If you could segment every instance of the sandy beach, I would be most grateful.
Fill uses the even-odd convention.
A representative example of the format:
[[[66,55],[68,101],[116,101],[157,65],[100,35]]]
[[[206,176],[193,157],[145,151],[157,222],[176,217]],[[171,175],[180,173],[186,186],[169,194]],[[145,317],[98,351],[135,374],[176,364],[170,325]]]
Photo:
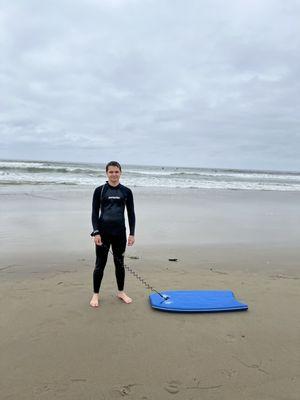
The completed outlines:
[[[137,219],[136,244],[128,250],[126,262],[158,290],[219,289],[232,289],[238,298],[249,305],[248,312],[197,314],[164,313],[151,309],[148,300],[149,291],[127,272],[125,289],[134,301],[128,306],[117,300],[113,263],[109,257],[101,290],[101,304],[98,310],[89,307],[94,261],[94,246],[89,236],[92,187],[11,186],[0,187],[1,209],[0,243],[1,259],[0,269],[1,307],[0,327],[1,365],[1,400],[30,399],[98,400],[111,399],[250,400],[298,400],[300,391],[300,307],[300,253],[299,248],[300,226],[300,192],[286,192],[223,190],[133,188]],[[168,258],[177,258],[178,262],[170,262]]]

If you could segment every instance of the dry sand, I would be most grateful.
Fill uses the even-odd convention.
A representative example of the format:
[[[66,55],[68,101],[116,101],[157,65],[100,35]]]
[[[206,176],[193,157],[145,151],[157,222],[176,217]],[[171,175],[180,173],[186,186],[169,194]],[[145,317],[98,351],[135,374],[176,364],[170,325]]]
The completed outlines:
[[[249,305],[249,312],[205,314],[186,314],[164,313],[151,309],[148,302],[148,291],[133,277],[127,273],[126,290],[135,301],[129,305],[122,304],[115,296],[116,288],[112,260],[108,262],[102,286],[100,308],[92,309],[88,305],[91,294],[94,251],[89,237],[91,188],[23,187],[1,187],[1,262],[0,266],[1,310],[0,326],[1,366],[1,400],[16,399],[81,399],[147,399],[298,400],[300,391],[300,312],[299,267],[300,193],[207,190],[135,189],[137,220],[136,246],[128,250],[128,255],[139,259],[127,259],[127,263],[159,290],[186,289],[232,289],[237,297]],[[168,262],[169,257],[178,258],[178,262]]]

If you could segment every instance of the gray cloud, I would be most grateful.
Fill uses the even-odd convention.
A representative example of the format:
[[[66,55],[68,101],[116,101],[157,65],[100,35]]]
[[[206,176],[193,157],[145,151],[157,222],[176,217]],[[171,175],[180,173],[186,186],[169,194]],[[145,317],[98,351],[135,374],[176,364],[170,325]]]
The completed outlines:
[[[50,1],[20,0],[12,3],[0,2],[0,38],[1,52],[0,75],[0,158],[13,158],[94,161],[104,162],[114,158],[126,163],[178,165],[213,167],[287,169],[300,170],[299,93],[300,56],[298,51],[300,38],[299,18],[300,14],[299,1],[226,1],[216,0],[209,2],[169,0],[163,1],[154,0]]]

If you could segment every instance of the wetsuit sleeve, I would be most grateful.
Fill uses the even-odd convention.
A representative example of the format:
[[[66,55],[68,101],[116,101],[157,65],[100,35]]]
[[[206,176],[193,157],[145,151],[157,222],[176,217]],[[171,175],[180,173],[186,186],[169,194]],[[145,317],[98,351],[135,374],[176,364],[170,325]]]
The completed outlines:
[[[135,233],[135,219],[134,204],[132,191],[129,188],[128,190],[127,199],[126,203],[128,219],[130,232],[130,235],[134,235]]]
[[[100,195],[99,188],[96,188],[94,192],[92,203],[92,219],[93,231],[91,235],[94,236],[98,234],[99,234],[99,225],[98,227],[99,220],[100,200]]]

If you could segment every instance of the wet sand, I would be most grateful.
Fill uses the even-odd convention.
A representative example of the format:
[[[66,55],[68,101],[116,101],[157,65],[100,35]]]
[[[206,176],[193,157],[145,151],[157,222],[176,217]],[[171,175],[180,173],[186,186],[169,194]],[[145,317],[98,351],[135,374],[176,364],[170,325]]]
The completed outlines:
[[[157,399],[275,399],[296,400],[300,391],[299,281],[300,193],[206,190],[134,189],[137,218],[136,245],[128,250],[126,262],[158,290],[209,289],[232,289],[237,297],[249,305],[249,312],[205,314],[182,314],[164,313],[151,309],[148,302],[149,291],[127,272],[126,290],[135,302],[127,306],[117,299],[113,265],[110,257],[103,280],[99,310],[88,307],[91,294],[94,251],[90,237],[90,209],[92,188],[26,187],[0,187],[1,209],[1,262],[0,266],[1,310],[0,324],[1,332],[1,399]],[[168,258],[178,258],[178,262],[169,262]]]

